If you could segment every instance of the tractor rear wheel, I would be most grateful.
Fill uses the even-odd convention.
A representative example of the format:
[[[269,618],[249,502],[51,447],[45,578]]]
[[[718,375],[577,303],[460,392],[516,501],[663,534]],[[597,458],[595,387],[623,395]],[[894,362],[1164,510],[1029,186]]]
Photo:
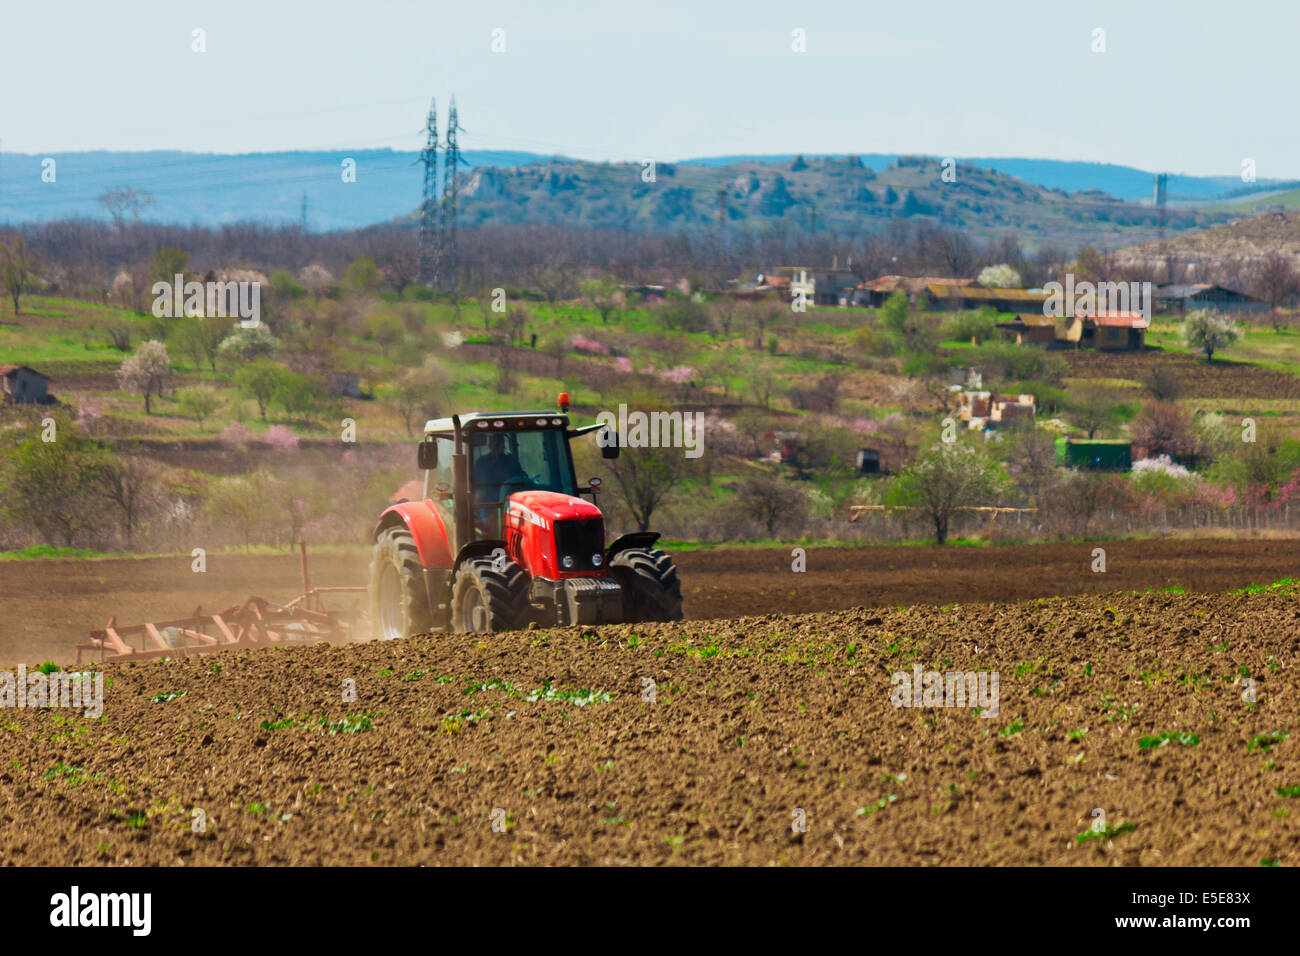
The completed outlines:
[[[452,629],[458,633],[481,633],[507,631],[526,625],[530,608],[530,581],[522,567],[512,560],[499,561],[484,557],[468,559],[461,564],[455,576],[452,599]]]
[[[421,563],[412,535],[405,527],[393,527],[379,534],[373,549],[369,583],[370,615],[375,636],[387,640],[425,633],[433,629],[434,619],[429,607]]]
[[[617,553],[609,563],[609,571],[623,588],[624,622],[631,623],[646,621],[674,621],[683,619],[683,600],[676,568],[671,558],[659,549],[628,549]]]

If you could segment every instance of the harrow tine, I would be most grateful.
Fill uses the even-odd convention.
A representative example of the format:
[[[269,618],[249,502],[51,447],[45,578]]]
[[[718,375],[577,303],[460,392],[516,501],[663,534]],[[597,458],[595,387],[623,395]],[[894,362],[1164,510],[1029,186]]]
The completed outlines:
[[[104,629],[90,631],[90,643],[77,645],[77,661],[96,653],[100,661],[159,658],[174,655],[183,656],[272,645],[281,646],[348,636],[349,626],[340,618],[322,607],[320,594],[365,591],[365,587],[338,587],[312,588],[307,572],[305,543],[300,543],[303,592],[284,605],[254,595],[210,615],[204,615],[200,604],[189,617],[119,627],[116,617],[111,617]],[[139,648],[131,644],[138,635]]]

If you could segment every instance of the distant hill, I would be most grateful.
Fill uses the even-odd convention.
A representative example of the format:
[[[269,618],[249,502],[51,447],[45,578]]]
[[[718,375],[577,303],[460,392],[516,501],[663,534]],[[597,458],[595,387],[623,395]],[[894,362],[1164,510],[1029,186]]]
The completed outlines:
[[[1115,253],[1122,261],[1158,263],[1171,256],[1185,260],[1209,260],[1229,258],[1256,260],[1273,253],[1279,253],[1300,259],[1300,211],[1271,211],[1201,230],[1190,231],[1161,241],[1150,242],[1119,250]]]
[[[986,236],[1015,233],[1030,243],[1093,243],[1111,248],[1157,235],[1158,211],[1094,192],[1072,194],[1031,184],[1004,173],[958,165],[955,182],[944,181],[942,167],[935,160],[903,157],[877,172],[859,158],[795,158],[785,163],[738,161],[723,166],[703,163],[657,164],[654,183],[645,181],[643,165],[552,161],[512,169],[484,168],[468,170],[462,192],[461,218],[467,224],[576,222],[611,228],[670,230],[713,227],[722,201],[728,225],[761,228],[776,225],[802,231],[871,232],[896,219],[926,219]],[[1176,231],[1227,220],[1192,211],[1169,210],[1165,228]]]
[[[1134,202],[1152,200],[1154,191],[1154,173],[1132,167],[1105,163],[1001,157],[955,157],[958,167],[969,166],[1001,172],[1039,186],[1071,192],[1102,191],[1116,198]],[[1245,187],[1239,176],[1200,177],[1170,174],[1167,186],[1170,201],[1202,201],[1218,198]],[[739,155],[686,160],[683,165],[718,166],[758,162],[788,163],[796,159],[796,154],[780,155]],[[901,154],[864,154],[856,154],[865,165],[881,170],[898,160]],[[1260,191],[1269,189],[1278,180],[1260,180],[1251,188]],[[843,159],[849,154],[841,154],[831,157]]]
[[[1029,241],[1093,241],[1109,247],[1154,236],[1153,211],[1114,201],[1148,199],[1152,190],[1152,174],[1127,166],[1026,159],[958,159],[957,183],[942,183],[937,162],[880,154],[823,158],[787,156],[714,157],[658,166],[656,183],[642,183],[640,165],[578,162],[516,151],[466,152],[464,214],[468,222],[566,222],[646,229],[704,226],[716,220],[718,189],[726,191],[729,222],[870,231],[889,219],[922,216],[989,235],[1021,230]],[[418,204],[423,177],[417,153],[386,150],[356,150],[223,155],[170,151],[55,154],[55,182],[42,181],[42,155],[0,153],[0,223],[40,221],[73,217],[106,218],[96,199],[107,189],[127,185],[149,190],[155,202],[141,214],[145,220],[213,225],[252,220],[278,224],[299,223],[306,194],[308,227],[316,231],[354,228],[410,216]],[[1236,177],[1172,177],[1169,193],[1212,198],[1243,186]],[[1223,220],[1232,212],[1171,208],[1168,228],[1175,231]],[[342,182],[342,161],[356,160],[356,182]],[[898,201],[887,202],[890,188]]]

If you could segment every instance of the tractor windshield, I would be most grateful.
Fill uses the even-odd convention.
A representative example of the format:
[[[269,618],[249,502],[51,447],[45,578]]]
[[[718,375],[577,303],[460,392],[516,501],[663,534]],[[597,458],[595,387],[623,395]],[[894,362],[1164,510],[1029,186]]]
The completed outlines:
[[[495,431],[470,434],[469,439],[471,481],[476,501],[485,504],[501,503],[513,492],[524,490],[546,490],[572,495],[577,493],[575,479],[564,430],[560,427],[523,431]]]

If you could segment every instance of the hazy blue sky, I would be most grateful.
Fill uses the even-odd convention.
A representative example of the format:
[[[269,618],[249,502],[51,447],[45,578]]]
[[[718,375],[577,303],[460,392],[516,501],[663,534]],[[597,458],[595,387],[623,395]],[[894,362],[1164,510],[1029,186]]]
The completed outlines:
[[[0,17],[0,55],[6,89],[0,100],[0,143],[4,150],[47,154],[88,149],[172,149],[230,152],[369,147],[418,148],[429,96],[456,92],[468,149],[526,149],[596,159],[670,159],[739,153],[920,152],[945,156],[1019,156],[1102,161],[1191,174],[1235,174],[1252,157],[1259,177],[1300,177],[1300,129],[1292,111],[1300,52],[1300,4],[1296,0],[1069,2],[1057,0],[852,2],[677,0],[622,2],[445,3],[386,0],[331,2],[138,0],[11,3]],[[193,28],[205,29],[207,53],[191,52]],[[792,52],[792,30],[806,30],[807,53]],[[506,53],[491,52],[493,29],[505,29]],[[1106,52],[1092,53],[1094,27],[1105,30]]]

